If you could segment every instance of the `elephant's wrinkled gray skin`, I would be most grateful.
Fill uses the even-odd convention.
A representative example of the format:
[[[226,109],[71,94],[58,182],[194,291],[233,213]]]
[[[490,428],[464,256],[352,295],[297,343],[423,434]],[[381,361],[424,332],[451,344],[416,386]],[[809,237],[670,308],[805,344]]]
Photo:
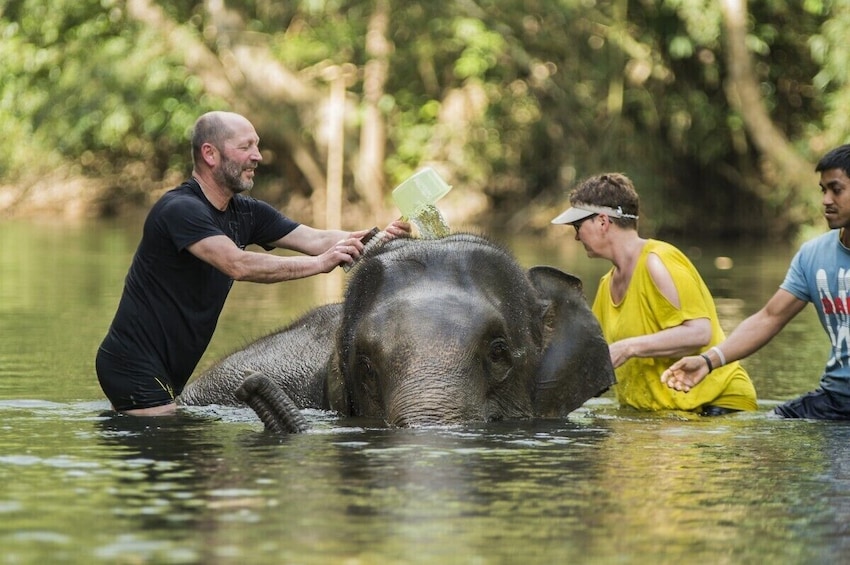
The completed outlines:
[[[509,253],[484,238],[467,234],[455,234],[438,240],[395,239],[367,254],[352,272],[343,303],[318,307],[286,328],[262,338],[225,358],[187,386],[180,399],[183,404],[232,404],[238,402],[234,395],[247,372],[265,373],[299,408],[332,409],[344,415],[378,418],[395,427],[564,416],[592,397],[599,395],[615,382],[607,345],[584,297],[578,279],[551,267],[535,267],[526,273]]]

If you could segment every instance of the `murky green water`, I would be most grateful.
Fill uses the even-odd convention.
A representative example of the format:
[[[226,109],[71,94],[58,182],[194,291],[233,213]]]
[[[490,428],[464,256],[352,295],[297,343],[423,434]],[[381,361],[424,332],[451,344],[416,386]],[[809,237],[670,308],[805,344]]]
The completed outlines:
[[[94,354],[113,313],[138,235],[137,225],[61,225],[3,222],[0,233],[0,563],[426,564],[671,563],[838,563],[850,552],[850,425],[769,419],[770,406],[814,387],[828,351],[812,311],[795,321],[766,349],[746,361],[762,401],[760,412],[712,419],[637,413],[617,409],[609,396],[594,401],[562,421],[508,423],[425,430],[387,430],[310,411],[312,433],[284,438],[267,436],[251,412],[238,409],[194,409],[171,418],[145,419],[111,415],[92,370]],[[342,270],[331,276],[271,286],[237,283],[203,365],[341,293]],[[723,324],[728,329],[761,305],[779,283],[793,251],[772,246],[724,248],[735,267],[726,271],[715,267],[716,250],[689,250],[717,297]],[[557,245],[538,240],[509,242],[525,265],[553,264],[583,277],[590,297],[606,264],[587,260],[568,229]]]

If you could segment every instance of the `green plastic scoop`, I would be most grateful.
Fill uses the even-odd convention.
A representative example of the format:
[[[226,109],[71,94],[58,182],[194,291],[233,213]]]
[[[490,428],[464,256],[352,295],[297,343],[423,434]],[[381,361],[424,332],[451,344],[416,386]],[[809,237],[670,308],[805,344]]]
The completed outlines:
[[[435,203],[452,189],[432,168],[426,167],[414,174],[395,188],[392,193],[393,201],[402,213],[403,218],[414,224],[418,228],[421,238],[437,238],[447,236],[450,230],[440,211],[436,208]]]

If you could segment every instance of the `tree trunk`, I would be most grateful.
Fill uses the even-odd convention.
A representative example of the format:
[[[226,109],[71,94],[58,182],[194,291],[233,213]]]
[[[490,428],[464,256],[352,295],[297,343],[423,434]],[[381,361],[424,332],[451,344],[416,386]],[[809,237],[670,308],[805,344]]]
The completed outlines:
[[[386,147],[386,125],[379,107],[380,100],[384,95],[388,75],[389,57],[392,47],[387,37],[390,15],[389,0],[376,0],[373,13],[370,18],[367,32],[365,49],[368,59],[364,69],[364,105],[363,122],[361,128],[359,166],[356,181],[357,188],[364,197],[369,208],[375,215],[382,215],[384,208],[383,197],[386,183],[383,169]]]
[[[796,223],[803,221],[806,217],[804,206],[810,200],[806,192],[814,185],[813,165],[799,155],[781,130],[777,128],[771,118],[762,98],[759,84],[756,78],[751,55],[747,47],[747,0],[722,0],[721,4],[726,40],[726,61],[728,69],[728,80],[726,84],[726,94],[729,105],[740,114],[749,137],[756,148],[766,161],[765,177],[775,183],[775,192],[763,196],[778,204],[785,203],[789,221]]]
[[[203,82],[205,91],[211,95],[228,101],[234,110],[251,119],[263,139],[277,141],[276,145],[286,147],[292,160],[314,192],[325,189],[326,180],[314,148],[301,141],[298,131],[290,122],[280,118],[285,109],[295,109],[304,127],[310,127],[317,103],[325,99],[325,93],[280,64],[271,54],[267,46],[240,42],[244,24],[238,14],[227,10],[222,1],[206,2],[210,22],[205,32],[217,46],[218,52],[214,52],[197,36],[186,27],[174,21],[157,5],[149,0],[127,0],[127,12],[130,17],[154,30],[158,30],[164,41],[174,52],[183,53],[186,67]]]
[[[343,184],[344,168],[344,146],[346,79],[343,68],[333,67],[328,78],[330,85],[330,98],[328,104],[327,127],[328,131],[327,168],[327,186],[325,194],[325,211],[323,221],[317,224],[326,229],[336,229],[341,225],[342,217]]]

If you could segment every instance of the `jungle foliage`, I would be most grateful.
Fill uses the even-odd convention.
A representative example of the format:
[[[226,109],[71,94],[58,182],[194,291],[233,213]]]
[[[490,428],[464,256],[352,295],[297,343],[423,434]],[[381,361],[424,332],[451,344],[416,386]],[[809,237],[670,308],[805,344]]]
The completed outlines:
[[[624,171],[635,180],[653,231],[711,236],[792,235],[799,226],[819,225],[818,193],[813,164],[825,150],[849,140],[850,45],[844,40],[850,19],[847,0],[655,0],[455,0],[437,3],[390,0],[175,0],[0,0],[0,133],[8,142],[0,157],[0,179],[19,190],[0,204],[10,214],[41,188],[33,179],[62,172],[63,178],[89,178],[86,208],[96,214],[117,213],[185,177],[192,168],[186,135],[198,114],[214,108],[243,112],[258,127],[265,160],[258,178],[258,194],[303,221],[321,223],[329,156],[337,146],[344,147],[345,227],[360,227],[359,220],[392,213],[388,195],[393,186],[423,165],[433,165],[452,183],[456,216],[485,228],[540,229],[566,202],[569,189],[582,177],[608,170]],[[342,137],[334,137],[332,111],[344,111]],[[332,106],[334,88],[345,93],[343,108]]]

